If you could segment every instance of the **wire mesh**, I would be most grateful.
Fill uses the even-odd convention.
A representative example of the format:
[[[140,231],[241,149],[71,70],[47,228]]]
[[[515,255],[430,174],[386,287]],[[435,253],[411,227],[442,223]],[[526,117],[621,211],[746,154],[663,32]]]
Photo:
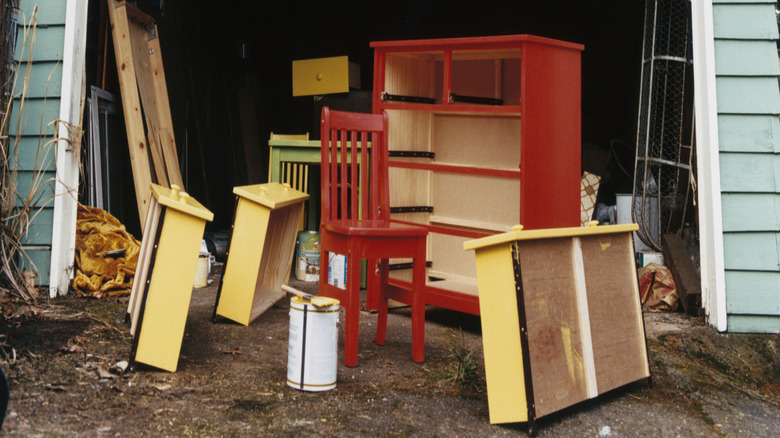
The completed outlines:
[[[688,0],[647,0],[646,5],[637,135],[637,142],[632,211],[633,220],[639,225],[638,237],[651,249],[661,250],[661,235],[681,230],[683,213],[687,199],[689,163],[682,153],[683,146],[684,124],[693,119],[685,111],[690,111],[690,105],[686,105],[686,79],[691,64],[689,53],[689,34],[690,12]]]

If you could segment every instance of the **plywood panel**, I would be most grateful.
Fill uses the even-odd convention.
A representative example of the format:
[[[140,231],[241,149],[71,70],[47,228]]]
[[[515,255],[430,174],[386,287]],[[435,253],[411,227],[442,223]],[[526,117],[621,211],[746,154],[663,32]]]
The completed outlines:
[[[521,268],[523,295],[525,307],[533,391],[537,418],[546,415],[587,399],[588,395],[584,367],[579,314],[576,293],[576,276],[573,264],[573,248],[571,239],[565,238],[542,241],[519,242],[517,247]]]
[[[520,181],[515,179],[479,176],[450,173],[437,172],[433,174],[432,187],[432,202],[435,216],[447,217],[512,226],[519,223],[520,187]]]
[[[433,140],[433,150],[436,154],[436,163],[459,164],[466,164],[471,166],[515,170],[519,169],[521,152],[520,145],[520,117],[476,116],[439,114],[434,117]]]
[[[439,277],[449,279],[460,279],[476,283],[476,265],[473,254],[463,250],[463,243],[471,239],[461,237],[434,233],[430,233],[428,239],[430,247],[428,255],[428,259],[433,261],[429,274],[435,277]]]
[[[637,279],[634,266],[633,246],[628,233],[581,237],[581,244],[588,299],[588,312],[590,317],[591,333],[598,391],[602,393],[649,376],[649,371],[644,339],[644,329],[638,292]]]

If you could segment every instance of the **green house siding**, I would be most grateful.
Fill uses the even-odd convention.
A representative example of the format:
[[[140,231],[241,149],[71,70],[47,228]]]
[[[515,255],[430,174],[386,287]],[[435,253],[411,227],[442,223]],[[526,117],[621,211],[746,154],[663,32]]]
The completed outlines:
[[[758,1],[714,0],[713,6],[719,147],[726,297],[728,331],[780,333],[780,120],[780,92],[778,88],[779,65],[776,44],[778,33],[773,1]]]
[[[55,184],[55,147],[51,141],[55,136],[54,120],[59,117],[61,88],[66,6],[68,2],[61,0],[20,0],[20,27],[15,56],[20,63],[17,69],[18,76],[14,90],[15,98],[9,126],[9,135],[15,142],[15,169],[17,173],[17,207],[24,205],[28,199],[34,200],[36,207],[31,213],[32,221],[22,240],[27,258],[22,259],[22,266],[37,271],[37,282],[42,285],[48,285],[50,272],[53,213],[53,196]],[[35,33],[34,51],[31,58],[29,53],[30,41],[25,44],[21,21],[28,23],[35,5],[38,5],[37,22]],[[19,96],[23,93],[24,75],[28,76],[27,100],[22,104]]]

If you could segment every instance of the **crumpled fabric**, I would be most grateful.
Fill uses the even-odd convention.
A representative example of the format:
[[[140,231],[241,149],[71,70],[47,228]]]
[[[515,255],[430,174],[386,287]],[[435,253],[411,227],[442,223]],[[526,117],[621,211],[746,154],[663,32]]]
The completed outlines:
[[[122,296],[130,294],[141,244],[134,236],[127,232],[125,226],[109,213],[101,209],[79,204],[77,216],[76,235],[76,249],[75,254],[76,270],[72,288],[84,294],[100,298],[104,296]],[[109,256],[105,252],[124,249],[125,253],[121,256]]]
[[[652,312],[661,312],[666,311],[673,312],[677,310],[679,303],[679,299],[672,273],[666,266],[654,263],[651,263],[638,270],[639,281],[640,299],[645,309]]]

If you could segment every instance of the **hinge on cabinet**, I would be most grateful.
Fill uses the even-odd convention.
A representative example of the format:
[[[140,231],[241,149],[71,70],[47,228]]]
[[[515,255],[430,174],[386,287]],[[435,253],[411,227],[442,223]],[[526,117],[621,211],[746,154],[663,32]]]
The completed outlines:
[[[449,102],[452,103],[481,104],[479,105],[503,105],[503,100],[501,99],[482,97],[466,96],[460,95],[450,92],[449,95]]]
[[[391,214],[394,213],[433,213],[433,206],[401,206],[399,207],[390,207]]]
[[[380,96],[383,103],[389,101],[395,102],[416,103],[431,104],[435,104],[436,100],[433,98],[413,96],[409,96],[401,95],[390,94],[386,92],[382,92]]]
[[[389,270],[392,271],[397,270],[412,269],[413,267],[413,262],[409,262],[407,263],[395,263],[389,264]],[[431,269],[432,265],[432,261],[426,261],[426,267]]]
[[[435,155],[435,152],[419,151],[398,150],[394,151],[388,151],[389,157],[416,158],[428,158],[433,159]]]

